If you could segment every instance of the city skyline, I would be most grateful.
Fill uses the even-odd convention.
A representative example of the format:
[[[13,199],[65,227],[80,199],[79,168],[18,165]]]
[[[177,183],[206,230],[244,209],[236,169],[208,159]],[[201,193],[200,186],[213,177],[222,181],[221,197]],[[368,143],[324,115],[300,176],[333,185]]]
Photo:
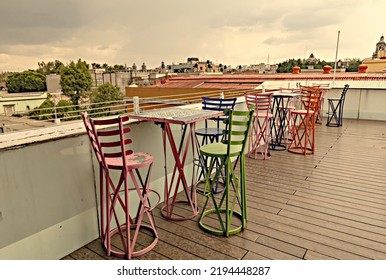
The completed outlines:
[[[340,31],[338,59],[353,58],[365,59],[372,56],[375,45],[383,34],[383,11],[386,7],[386,2],[379,0],[354,3],[348,0],[336,1],[330,0],[314,2],[302,0],[255,1],[247,0],[237,2],[225,0],[201,1],[188,2],[175,0],[157,1],[133,1],[113,0],[106,2],[95,0],[84,2],[69,0],[36,1],[21,0],[17,1],[5,0],[1,5],[4,12],[0,18],[0,38],[0,71],[21,71],[38,68],[38,62],[58,60],[67,63],[81,58],[89,63],[114,64],[131,66],[134,62],[139,68],[144,62],[148,68],[158,68],[163,60],[167,64],[186,62],[187,57],[197,57],[201,60],[210,60],[214,63],[236,66],[263,63],[275,64],[289,59],[308,58],[312,52],[317,58],[328,61],[334,61],[336,51],[338,31]]]

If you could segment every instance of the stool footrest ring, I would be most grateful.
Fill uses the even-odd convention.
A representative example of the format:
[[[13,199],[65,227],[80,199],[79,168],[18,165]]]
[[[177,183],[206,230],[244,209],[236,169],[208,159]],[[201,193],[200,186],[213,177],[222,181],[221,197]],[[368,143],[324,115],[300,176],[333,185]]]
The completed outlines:
[[[131,253],[131,257],[136,257],[144,254],[148,252],[153,249],[158,242],[158,236],[156,230],[149,225],[143,224],[140,225],[140,230],[146,230],[150,232],[153,238],[153,241],[149,244],[140,250],[134,251]],[[110,248],[110,254],[117,257],[122,258],[127,257],[127,253],[123,251]],[[111,239],[114,235],[119,234],[120,231],[125,231],[127,227],[126,225],[121,225],[118,229],[118,227],[111,231],[110,233]],[[138,225],[136,224],[131,224],[129,229],[136,229]],[[103,244],[104,249],[107,251],[107,247],[106,240]]]
[[[236,234],[240,232],[244,229],[246,225],[246,221],[243,220],[243,217],[241,213],[237,211],[233,211],[230,209],[228,210],[228,214],[226,209],[221,208],[218,212],[216,209],[211,209],[204,211],[201,215],[199,220],[199,224],[200,228],[209,233],[210,233],[221,236],[227,236]],[[224,213],[232,216],[227,217],[231,219],[234,217],[240,222],[240,225],[234,225],[232,229],[227,230],[223,230],[217,229],[212,226],[207,225],[203,223],[203,219],[208,216],[212,214],[221,214],[219,213]]]

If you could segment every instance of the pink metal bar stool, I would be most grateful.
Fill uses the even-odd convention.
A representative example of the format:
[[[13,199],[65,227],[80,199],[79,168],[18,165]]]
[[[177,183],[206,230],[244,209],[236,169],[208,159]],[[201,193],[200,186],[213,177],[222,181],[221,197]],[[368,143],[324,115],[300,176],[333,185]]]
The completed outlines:
[[[278,94],[283,95],[288,95],[288,97],[287,102],[283,102],[283,103],[279,109],[283,112],[280,114],[285,116],[285,118],[284,125],[280,126],[281,129],[284,130],[279,132],[280,135],[284,135],[284,140],[286,145],[288,145],[292,140],[293,139],[292,134],[292,129],[290,126],[291,122],[290,119],[291,113],[292,111],[300,108],[301,102],[301,89],[299,88],[279,88],[279,90]]]
[[[245,98],[247,106],[250,111],[254,109],[254,118],[249,136],[248,152],[248,156],[255,159],[266,159],[270,158],[269,148],[271,132],[271,123],[273,116],[271,112],[272,100],[273,92],[269,93],[263,93],[245,94]]]
[[[113,255],[130,259],[149,252],[158,243],[158,236],[149,200],[149,196],[151,192],[157,193],[151,190],[149,186],[153,156],[143,152],[134,152],[127,147],[132,141],[128,136],[131,129],[123,124],[129,120],[129,116],[120,116],[107,119],[87,119],[87,114],[83,112],[82,117],[100,168],[100,200],[101,208],[100,237],[108,256]],[[137,241],[141,234],[145,236],[151,235],[150,241],[146,238],[141,239],[141,245]],[[141,174],[147,174],[146,179],[142,178]],[[114,248],[111,244],[114,239]],[[139,170],[144,169],[143,173]]]
[[[322,94],[320,103],[317,116],[316,123],[321,124],[323,119],[323,110],[324,100],[327,92],[330,88],[330,84],[328,83],[313,83],[312,86],[317,86],[322,90]]]

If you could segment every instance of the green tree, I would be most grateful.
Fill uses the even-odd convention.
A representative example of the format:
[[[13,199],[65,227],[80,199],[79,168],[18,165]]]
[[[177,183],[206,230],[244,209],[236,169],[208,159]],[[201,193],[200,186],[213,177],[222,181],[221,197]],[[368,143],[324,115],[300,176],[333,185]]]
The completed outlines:
[[[7,78],[11,73],[7,72],[3,72],[1,73],[0,74],[0,82],[6,82]]]
[[[36,71],[43,74],[43,75],[56,74],[60,74],[61,71],[64,66],[64,65],[61,61],[57,60],[53,61],[51,61],[46,63],[43,61],[38,63],[39,68]]]
[[[361,60],[358,58],[354,58],[356,59],[351,59],[348,64],[348,67],[346,68],[346,72],[358,72],[358,67],[361,63]]]
[[[75,106],[79,106],[79,101],[81,97],[85,97],[87,92],[91,89],[92,83],[93,82],[92,77],[88,69],[86,62],[79,59],[76,63],[72,61],[66,66],[63,67],[61,71],[61,77],[60,84],[64,95],[69,96],[72,102]]]
[[[116,102],[123,100],[124,96],[120,91],[118,87],[107,83],[99,86],[98,88],[94,89],[90,95],[91,109],[92,107],[91,113],[98,113],[99,116],[114,115],[123,112],[125,108],[122,102]]]
[[[102,66],[98,63],[93,63],[91,64],[93,69],[100,69],[101,67]]]
[[[299,66],[300,68],[304,68],[302,61],[299,59],[289,59],[289,60],[279,63],[278,66],[277,72],[280,73],[291,73],[294,66]]]
[[[56,112],[57,118],[59,118],[63,120],[70,120],[77,119],[78,116],[77,115],[75,106],[73,106],[71,102],[67,100],[60,100],[56,106]]]
[[[14,73],[8,76],[6,81],[8,90],[9,93],[24,92],[33,92],[46,91],[46,77],[42,74],[35,71],[28,70],[28,71]]]
[[[40,106],[36,108],[29,112],[29,116],[34,119],[40,120],[44,120],[53,119],[54,117],[54,109],[53,111],[54,104],[52,100],[48,97]]]

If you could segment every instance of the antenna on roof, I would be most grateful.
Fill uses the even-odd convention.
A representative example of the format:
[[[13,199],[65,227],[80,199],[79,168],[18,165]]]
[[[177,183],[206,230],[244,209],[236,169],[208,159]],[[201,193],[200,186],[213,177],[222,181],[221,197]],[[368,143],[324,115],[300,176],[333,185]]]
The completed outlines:
[[[334,70],[333,81],[333,85],[335,85],[335,80],[336,72],[337,62],[338,48],[339,44],[340,30],[338,30],[337,44],[336,49],[335,61]]]

